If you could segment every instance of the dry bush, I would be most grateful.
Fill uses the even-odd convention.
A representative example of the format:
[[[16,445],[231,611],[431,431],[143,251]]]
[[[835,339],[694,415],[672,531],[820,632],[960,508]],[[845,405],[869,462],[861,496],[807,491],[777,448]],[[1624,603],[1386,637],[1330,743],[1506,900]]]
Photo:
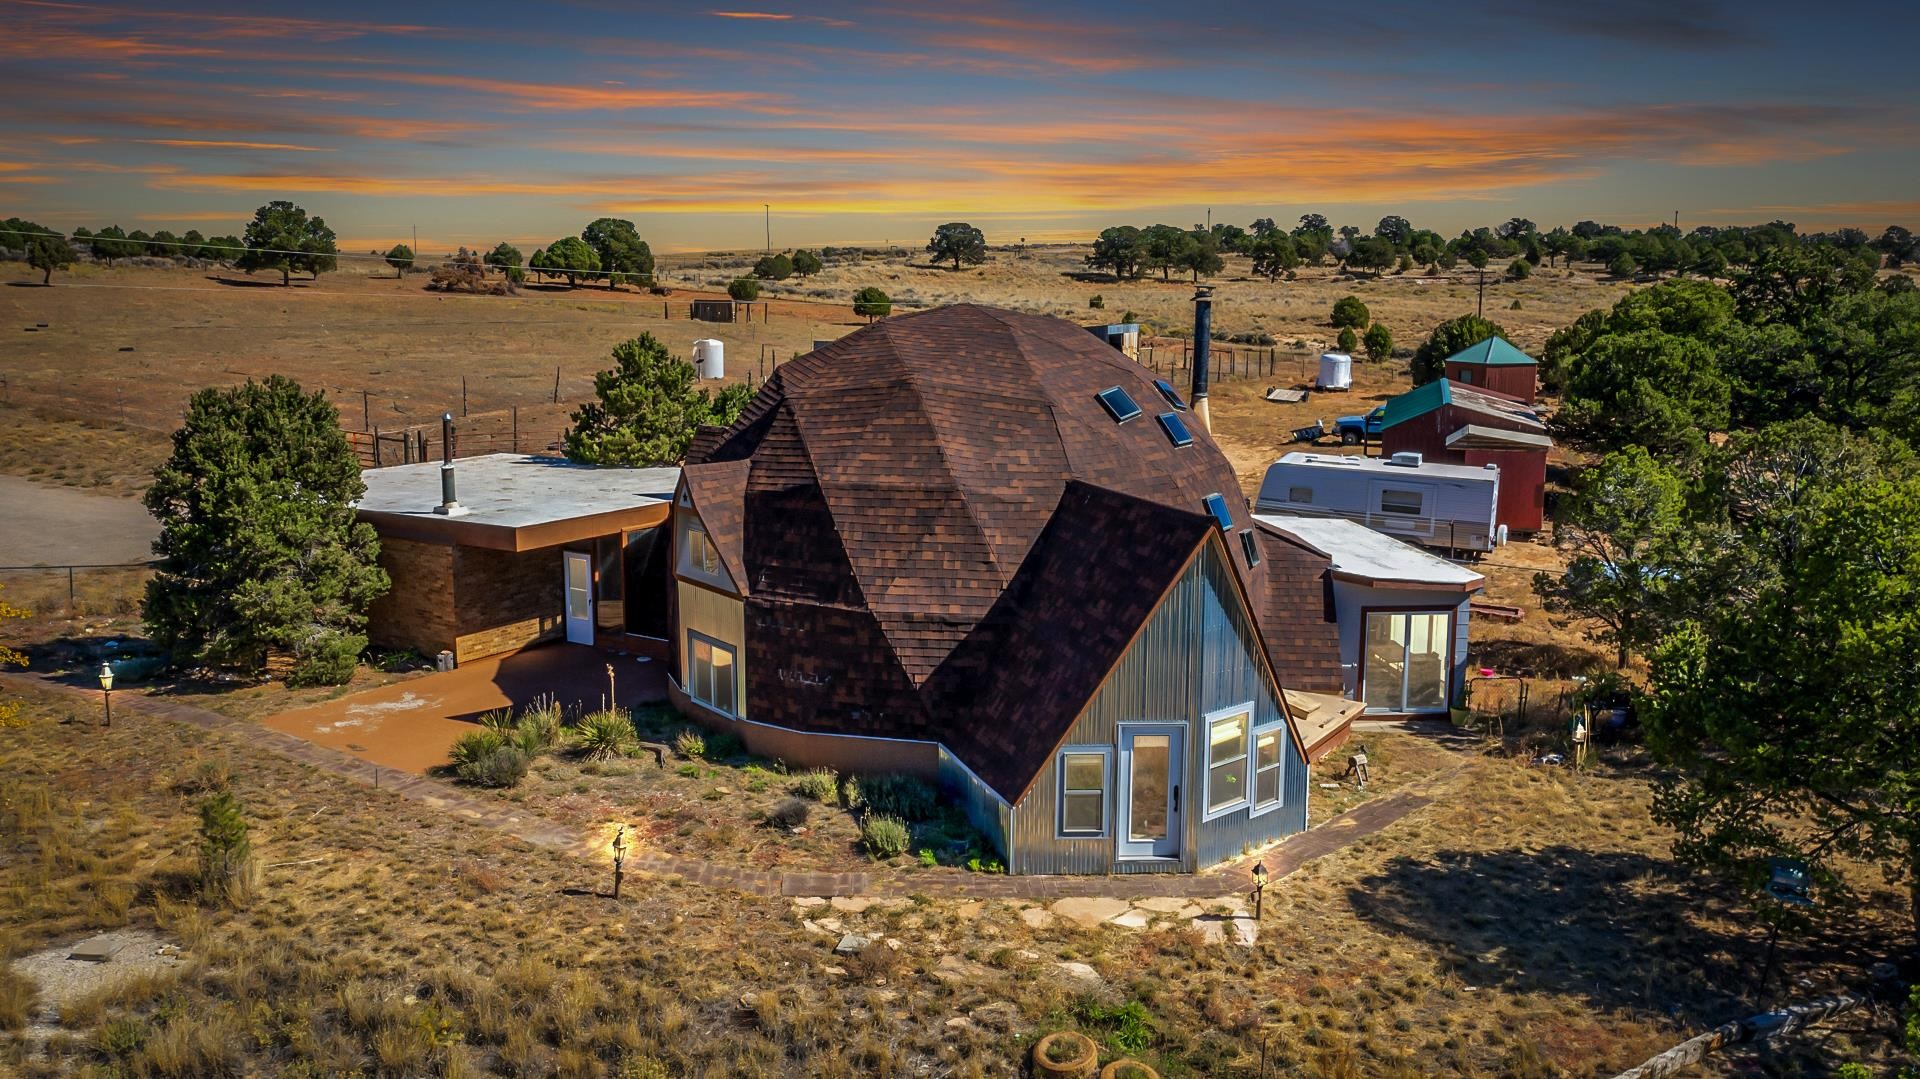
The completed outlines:
[[[37,988],[31,980],[15,973],[8,967],[0,965],[0,1031],[16,1031],[24,1028],[37,995]]]

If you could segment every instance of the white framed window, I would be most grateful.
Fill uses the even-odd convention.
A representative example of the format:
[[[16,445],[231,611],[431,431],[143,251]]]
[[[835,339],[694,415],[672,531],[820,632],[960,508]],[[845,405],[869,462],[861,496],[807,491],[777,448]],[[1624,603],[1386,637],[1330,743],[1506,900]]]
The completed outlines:
[[[1207,820],[1246,805],[1249,799],[1249,734],[1253,705],[1249,703],[1212,713],[1207,717],[1208,740],[1205,803]]]
[[[1285,745],[1285,728],[1278,725],[1257,729],[1254,734],[1252,813],[1257,815],[1279,807],[1283,799],[1283,752]]]
[[[687,645],[687,693],[692,699],[716,711],[732,716],[737,714],[736,687],[736,653],[733,647],[689,629]]]
[[[1383,488],[1380,491],[1380,511],[1384,513],[1412,516],[1419,516],[1423,511],[1423,492]]]
[[[1313,491],[1312,487],[1292,486],[1289,490],[1288,500],[1293,503],[1310,505],[1313,501]]]
[[[1072,838],[1098,838],[1106,836],[1110,829],[1110,794],[1112,750],[1107,746],[1066,747],[1059,753],[1059,806],[1058,835]]]

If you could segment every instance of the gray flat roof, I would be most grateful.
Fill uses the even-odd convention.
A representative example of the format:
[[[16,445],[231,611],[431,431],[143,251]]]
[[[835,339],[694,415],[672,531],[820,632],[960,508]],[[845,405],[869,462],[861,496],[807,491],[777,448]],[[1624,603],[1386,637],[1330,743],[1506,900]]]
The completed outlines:
[[[1485,584],[1482,576],[1442,558],[1353,521],[1340,518],[1271,514],[1256,514],[1255,521],[1293,537],[1331,559],[1334,572],[1386,583],[1401,582],[1472,590]]]
[[[363,513],[513,529],[523,529],[670,502],[681,475],[678,467],[638,469],[582,465],[558,458],[502,453],[456,459],[457,501],[466,512],[450,519],[433,511],[441,503],[440,463],[432,462],[371,469],[361,473],[367,491],[356,507]]]

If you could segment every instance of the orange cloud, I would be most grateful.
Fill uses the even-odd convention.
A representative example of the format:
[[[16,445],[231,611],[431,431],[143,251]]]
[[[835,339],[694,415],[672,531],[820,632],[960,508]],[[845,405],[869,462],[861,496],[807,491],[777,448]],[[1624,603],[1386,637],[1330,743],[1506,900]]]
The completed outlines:
[[[218,148],[310,152],[334,152],[333,148],[281,143],[236,140],[170,139],[137,139],[132,141],[145,144],[185,148]]]
[[[747,109],[764,112],[782,111],[772,106],[787,99],[782,95],[737,91],[713,91],[526,83],[464,76],[382,71],[336,75],[406,85],[463,91],[506,98],[523,107],[532,109],[581,111],[680,108]]]

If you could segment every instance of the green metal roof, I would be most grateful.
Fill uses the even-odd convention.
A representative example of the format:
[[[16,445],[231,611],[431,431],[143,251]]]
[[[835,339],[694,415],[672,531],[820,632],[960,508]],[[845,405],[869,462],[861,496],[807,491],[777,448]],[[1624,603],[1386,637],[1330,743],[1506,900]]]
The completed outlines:
[[[1459,362],[1490,366],[1537,366],[1537,361],[1502,338],[1495,336],[1470,346],[1447,358],[1446,363]]]
[[[1439,379],[1392,398],[1385,402],[1381,425],[1383,430],[1409,419],[1425,414],[1451,402],[1451,384],[1445,379]]]

